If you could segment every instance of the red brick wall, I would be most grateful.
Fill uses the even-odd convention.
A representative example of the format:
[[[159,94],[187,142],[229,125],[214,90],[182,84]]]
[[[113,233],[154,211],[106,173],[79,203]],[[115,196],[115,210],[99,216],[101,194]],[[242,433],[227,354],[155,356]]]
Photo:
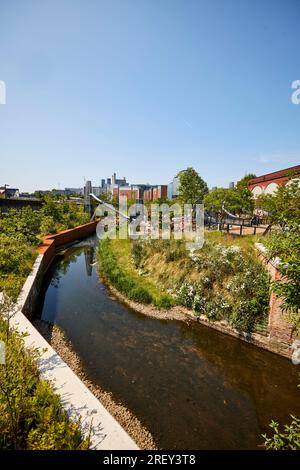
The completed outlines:
[[[167,185],[159,185],[161,186],[154,187],[152,190],[152,196],[151,200],[155,201],[156,200],[162,197],[167,197]],[[150,189],[149,191],[151,191]]]
[[[127,199],[132,199],[136,200],[138,198],[138,194],[137,190],[125,190],[120,187],[119,190],[119,198],[122,197],[127,197]]]
[[[153,201],[157,199],[158,199],[159,195],[158,197],[158,188],[153,188],[153,194],[152,199]]]
[[[151,188],[149,189],[144,191],[143,199],[146,201],[152,201],[153,199],[153,188]]]
[[[289,179],[288,177],[283,177],[279,178],[275,178],[271,180],[266,181],[262,181],[258,183],[254,183],[248,184],[248,189],[251,190],[255,187],[258,186],[259,186],[263,189],[265,189],[269,184],[274,183],[278,184],[279,185],[285,184]]]
[[[251,190],[256,186],[259,186],[264,189],[272,182],[279,184],[283,184],[287,182],[289,178],[289,174],[294,173],[296,177],[300,175],[300,165],[292,167],[282,170],[275,172],[270,173],[251,179],[248,183],[248,189]]]
[[[270,299],[269,309],[268,326],[270,338],[271,340],[274,339],[283,343],[291,344],[293,337],[292,328],[285,318],[281,308],[282,300],[273,293],[272,292]],[[261,253],[259,256],[265,265],[271,277],[272,281],[275,281],[281,279],[281,275],[279,271],[274,264],[270,261]]]
[[[159,191],[159,196],[158,196],[159,198],[166,197],[167,197],[167,189],[168,189],[167,185],[162,185],[158,187]]]

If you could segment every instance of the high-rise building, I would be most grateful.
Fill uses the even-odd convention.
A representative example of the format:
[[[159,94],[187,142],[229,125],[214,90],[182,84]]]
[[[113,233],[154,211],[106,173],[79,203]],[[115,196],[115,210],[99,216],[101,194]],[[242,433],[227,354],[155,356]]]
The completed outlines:
[[[113,173],[111,180],[111,189],[112,193],[116,185],[119,187],[129,186],[126,180],[126,177],[121,178],[123,179],[119,179],[116,177],[116,173]]]
[[[168,183],[167,195],[169,199],[173,199],[177,197],[179,195],[179,191],[178,189],[180,184],[178,175],[177,174],[169,184]]]
[[[98,197],[103,191],[102,192],[102,187],[100,186],[93,186],[92,189],[93,194]]]
[[[90,193],[92,193],[92,184],[90,180],[87,180],[85,184],[84,191],[84,203],[85,211],[90,214],[91,214],[91,198]]]

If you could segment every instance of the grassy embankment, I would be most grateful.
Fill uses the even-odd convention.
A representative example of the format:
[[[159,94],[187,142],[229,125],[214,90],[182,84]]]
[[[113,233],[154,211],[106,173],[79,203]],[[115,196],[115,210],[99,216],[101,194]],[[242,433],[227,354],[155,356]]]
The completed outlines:
[[[243,331],[261,330],[263,332],[265,328],[269,298],[269,278],[255,254],[254,245],[255,237],[233,238],[224,234],[211,232],[207,234],[203,248],[193,253],[187,252],[184,241],[164,240],[140,241],[118,240],[105,240],[100,242],[99,254],[101,271],[117,289],[130,299],[143,303],[151,303],[161,308],[168,308],[175,304],[183,305],[192,309],[197,316],[203,314],[212,321],[223,320]]]
[[[175,299],[170,295],[166,293],[163,289],[146,277],[141,276],[135,268],[132,259],[131,242],[128,240],[111,240],[107,239],[100,242],[98,255],[100,259],[100,270],[117,289],[129,299],[138,302],[145,304],[152,304],[160,308],[169,308],[175,303]]]

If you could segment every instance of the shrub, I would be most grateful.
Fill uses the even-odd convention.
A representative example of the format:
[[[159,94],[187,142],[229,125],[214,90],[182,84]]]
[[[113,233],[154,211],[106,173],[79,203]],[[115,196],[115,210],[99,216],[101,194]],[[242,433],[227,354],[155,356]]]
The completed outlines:
[[[17,273],[23,275],[25,275],[29,273],[35,256],[31,248],[23,241],[19,241],[18,238],[12,238],[5,235],[0,235],[0,272],[3,274]]]
[[[185,257],[186,257],[186,249],[184,243],[183,244],[181,240],[169,240],[169,242],[165,251],[165,257],[167,262],[170,262],[179,260]]]
[[[283,429],[279,429],[279,424],[273,420],[270,425],[274,432],[273,437],[267,437],[266,435],[262,435],[265,440],[264,445],[267,450],[300,450],[300,419],[295,417],[291,415],[292,420],[289,425],[285,424]]]
[[[40,232],[42,236],[55,233],[57,228],[55,222],[54,218],[51,216],[45,216],[42,221],[41,224],[40,228]]]
[[[160,309],[167,309],[171,308],[174,304],[174,299],[172,299],[172,297],[166,294],[163,294],[154,302],[155,306]]]
[[[8,215],[0,218],[0,291],[4,291],[16,298],[20,291],[26,277],[29,273],[36,255],[33,250],[40,242],[41,236],[61,230],[73,227],[89,221],[88,215],[84,213],[82,208],[75,204],[52,198],[46,198],[46,202],[40,210],[33,211],[29,206],[19,211],[11,210]]]
[[[194,310],[197,315],[204,314],[212,321],[224,319],[240,330],[251,332],[267,313],[269,305],[269,298],[270,284],[269,277],[259,260],[255,258],[253,252],[241,251],[240,247],[234,245],[227,247],[218,242],[206,241],[202,250],[189,255],[191,267],[199,272],[199,281],[193,282],[184,280],[177,285],[176,292],[179,303]]]
[[[195,294],[195,287],[192,283],[184,282],[177,288],[176,292],[177,298],[179,302],[180,303],[185,306],[189,308],[193,307],[193,303]]]
[[[206,299],[200,294],[202,293],[196,293],[193,299],[193,302],[192,307],[197,316],[201,314],[205,314],[206,303]]]
[[[152,301],[153,300],[151,295],[145,288],[137,286],[137,287],[132,288],[127,294],[130,299],[140,303],[146,304],[150,304]]]
[[[8,311],[2,302],[0,321],[0,340],[4,341],[6,346],[6,363],[0,366],[0,449],[81,449],[88,448],[89,444],[81,435],[80,423],[72,422],[62,408],[59,397],[55,394],[49,384],[40,379],[36,361],[38,357],[37,351],[32,350],[28,351],[24,346],[24,342],[20,334],[9,328]]]
[[[135,267],[137,268],[140,266],[142,258],[143,248],[141,243],[136,242],[132,244],[132,255]]]

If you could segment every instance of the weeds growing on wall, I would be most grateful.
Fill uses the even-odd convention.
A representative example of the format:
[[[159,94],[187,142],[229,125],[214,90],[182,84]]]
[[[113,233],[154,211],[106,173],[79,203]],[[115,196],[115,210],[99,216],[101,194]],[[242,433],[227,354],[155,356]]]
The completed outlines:
[[[272,283],[272,288],[277,295],[282,299],[282,309],[293,328],[296,334],[300,335],[300,244],[299,223],[291,224],[283,229],[275,231],[268,237],[263,240],[268,250],[269,257],[272,258],[278,256],[281,261],[278,268],[282,276],[282,279]]]

